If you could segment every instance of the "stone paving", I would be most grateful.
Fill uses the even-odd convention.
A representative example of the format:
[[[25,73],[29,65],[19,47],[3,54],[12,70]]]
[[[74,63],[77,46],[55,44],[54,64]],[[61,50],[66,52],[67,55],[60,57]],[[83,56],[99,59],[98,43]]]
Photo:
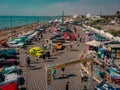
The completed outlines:
[[[47,64],[52,64],[67,61],[72,59],[79,58],[81,53],[83,53],[85,47],[87,50],[87,47],[82,43],[80,43],[80,47],[79,45],[78,47],[76,43],[73,47],[73,49],[70,53],[70,51],[65,49],[60,51],[55,52],[55,55],[50,58],[51,59],[46,59],[46,61],[42,61],[44,60],[41,58],[36,61],[37,58],[33,56],[31,56],[31,67],[29,68],[26,67],[24,63],[25,56],[25,52],[29,50],[20,49],[20,70],[21,68],[23,72],[21,76],[22,77],[24,77],[25,83],[25,84],[21,86],[22,90],[47,90],[46,87],[47,82],[45,66]],[[86,82],[81,82],[80,70],[81,68],[79,62],[78,64],[72,65],[65,67],[65,74],[69,77],[67,78],[60,78],[61,76],[61,71],[62,70],[58,69],[56,75],[57,79],[51,81],[51,90],[65,90],[65,86],[68,81],[70,85],[69,86],[70,89],[68,90],[83,90],[83,86],[89,84]],[[36,41],[35,40],[34,45],[29,45],[29,49],[30,48],[34,46],[39,46],[45,41]],[[84,32],[79,29],[79,27],[76,28],[78,29],[77,33],[81,33],[80,34],[82,38],[84,36]],[[48,33],[44,34],[44,39],[49,38],[52,33]],[[98,83],[94,82],[94,86]]]

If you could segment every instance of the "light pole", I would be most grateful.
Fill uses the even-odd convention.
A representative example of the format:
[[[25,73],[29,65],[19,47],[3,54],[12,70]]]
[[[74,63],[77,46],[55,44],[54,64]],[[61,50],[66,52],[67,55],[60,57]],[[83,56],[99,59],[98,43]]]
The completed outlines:
[[[10,20],[11,32],[11,38],[13,41],[13,33],[12,26],[13,28],[12,23],[12,17]]]
[[[64,12],[63,10],[62,21],[62,37],[64,33],[63,34],[64,28]]]

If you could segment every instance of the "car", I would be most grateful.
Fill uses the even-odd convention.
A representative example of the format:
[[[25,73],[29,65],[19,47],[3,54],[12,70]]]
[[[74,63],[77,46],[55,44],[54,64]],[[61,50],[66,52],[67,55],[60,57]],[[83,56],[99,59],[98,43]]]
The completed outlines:
[[[16,82],[12,82],[14,83],[3,84],[5,85],[0,86],[0,90],[19,90],[18,85],[18,83]]]
[[[56,49],[58,50],[62,50],[63,48],[63,43],[59,42],[56,44]]]
[[[6,49],[8,50],[4,49],[0,51],[0,53],[4,53],[3,52],[10,54],[18,55],[20,53],[18,52],[14,49]]]
[[[10,49],[6,50],[1,50],[0,53],[0,58],[11,59],[18,59],[17,54],[18,56],[18,54],[15,49]]]
[[[56,39],[56,38],[61,36],[58,35],[54,35],[50,37],[50,40]]]
[[[34,47],[30,49],[29,52],[30,54],[37,57],[41,57],[45,54],[45,50],[42,48],[38,47]]]
[[[9,59],[18,59],[17,55],[10,54],[6,53],[0,53],[0,58]]]
[[[18,77],[17,73],[10,73],[6,75],[4,75],[0,73],[0,86],[7,84],[14,83],[14,82],[18,82]]]
[[[17,73],[17,71],[18,71],[16,66],[14,64],[13,66],[7,67],[3,67],[3,68],[1,72],[1,74],[6,75],[13,73]]]
[[[12,41],[7,44],[11,47],[23,47],[25,44],[25,42],[16,41]]]
[[[14,65],[18,65],[19,63],[20,62],[16,59],[8,59],[0,58],[0,64],[1,68],[3,66],[10,65],[8,66]]]

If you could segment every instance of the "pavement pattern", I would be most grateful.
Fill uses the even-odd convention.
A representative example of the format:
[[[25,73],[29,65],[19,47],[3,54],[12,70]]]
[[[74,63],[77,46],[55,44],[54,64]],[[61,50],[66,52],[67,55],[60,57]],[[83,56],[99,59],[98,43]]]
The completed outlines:
[[[79,42],[80,46],[76,46],[78,45],[76,44],[73,45],[73,49],[70,53],[70,50],[68,49],[61,50],[54,53],[56,54],[52,55],[50,59],[46,59],[46,61],[45,61],[41,58],[40,58],[37,60],[36,60],[37,58],[33,56],[31,56],[31,63],[30,68],[26,67],[25,62],[25,56],[26,50],[28,53],[28,50],[32,47],[37,46],[41,46],[42,43],[45,43],[44,39],[48,39],[52,34],[47,31],[43,36],[44,38],[43,40],[39,41],[35,41],[34,40],[33,45],[29,45],[29,48],[27,50],[21,49],[20,50],[20,56],[19,54],[20,60],[20,64],[19,68],[23,70],[22,71],[21,77],[25,78],[24,79],[24,85],[20,86],[21,90],[47,90],[46,87],[47,81],[46,76],[47,78],[46,73],[45,66],[48,65],[54,64],[62,62],[71,60],[72,59],[79,58],[82,53],[84,52],[84,47],[87,51],[87,47],[84,43],[80,43]],[[65,67],[65,73],[67,76],[67,78],[61,78],[61,70],[59,69],[57,69],[56,74],[56,79],[52,80],[51,83],[51,89],[49,90],[65,90],[66,83],[69,82],[69,90],[83,90],[83,86],[86,85],[87,87],[88,82],[81,82],[81,78],[80,71],[81,68],[79,62],[78,64],[72,65]],[[80,36],[80,37],[84,37],[84,33],[78,26],[77,28],[77,32],[76,36],[79,32]],[[97,84],[94,80],[93,87]],[[54,29],[53,26],[52,29]]]

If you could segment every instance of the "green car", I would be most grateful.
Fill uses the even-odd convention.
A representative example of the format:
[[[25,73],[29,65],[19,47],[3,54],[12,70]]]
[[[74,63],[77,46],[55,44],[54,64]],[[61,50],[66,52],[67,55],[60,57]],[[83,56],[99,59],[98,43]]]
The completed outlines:
[[[13,73],[17,73],[17,67],[15,65],[8,67],[4,67],[1,73],[4,75],[7,75]]]

